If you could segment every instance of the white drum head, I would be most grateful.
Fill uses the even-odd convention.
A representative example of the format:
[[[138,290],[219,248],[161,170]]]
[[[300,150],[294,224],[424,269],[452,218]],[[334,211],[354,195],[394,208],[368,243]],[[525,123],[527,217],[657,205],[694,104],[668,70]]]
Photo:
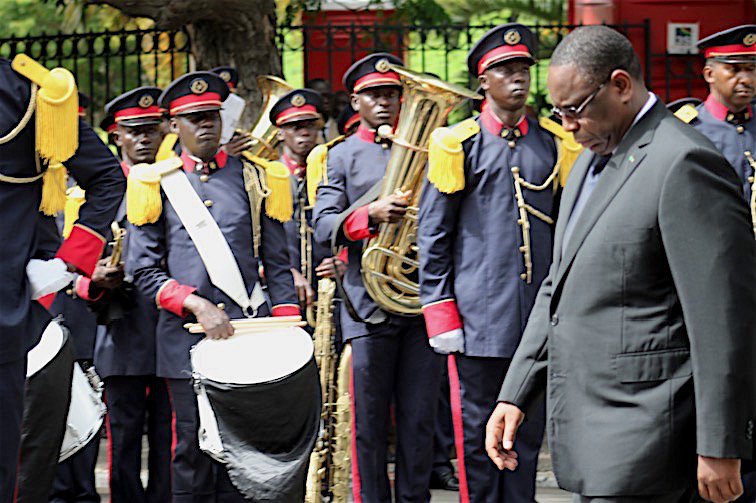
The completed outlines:
[[[289,375],[305,366],[313,356],[313,343],[310,335],[299,327],[289,327],[262,332],[244,333],[238,332],[229,339],[221,340],[202,339],[191,351],[191,359],[193,370],[208,379],[218,382],[230,384],[253,384],[269,382]]]
[[[30,377],[39,371],[53,359],[60,351],[65,341],[63,330],[57,322],[51,321],[48,325],[43,333],[39,342],[27,354],[27,367],[26,378]]]

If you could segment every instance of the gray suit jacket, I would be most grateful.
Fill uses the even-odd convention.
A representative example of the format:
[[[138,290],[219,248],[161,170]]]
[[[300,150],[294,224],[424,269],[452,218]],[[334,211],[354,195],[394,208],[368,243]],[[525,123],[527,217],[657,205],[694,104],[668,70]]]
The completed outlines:
[[[696,454],[718,457],[751,457],[754,408],[754,344],[756,337],[756,247],[736,173],[709,141],[657,104],[628,132],[602,174],[564,250],[562,244],[565,226],[593,154],[587,152],[577,161],[567,183],[555,235],[553,265],[540,290],[524,336],[505,379],[499,398],[525,409],[544,385],[547,389],[548,434],[555,474],[562,488],[588,496],[644,495],[666,493],[686,486],[695,480]]]

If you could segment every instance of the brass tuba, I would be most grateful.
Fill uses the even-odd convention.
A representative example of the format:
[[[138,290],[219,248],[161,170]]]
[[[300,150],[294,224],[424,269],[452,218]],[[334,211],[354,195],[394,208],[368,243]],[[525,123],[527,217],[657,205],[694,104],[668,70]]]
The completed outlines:
[[[277,134],[278,128],[269,121],[269,113],[280,97],[294,88],[281,78],[269,75],[262,75],[257,78],[258,86],[264,98],[264,102],[257,120],[250,133],[252,137],[252,146],[248,151],[251,155],[265,159],[272,160],[277,160],[279,155],[277,148],[279,142],[277,138]]]
[[[390,69],[399,74],[404,88],[400,116],[395,133],[390,134],[390,126],[380,126],[378,134],[392,139],[393,143],[380,197],[386,197],[397,192],[411,191],[411,200],[404,218],[400,223],[384,223],[380,225],[378,236],[369,240],[362,256],[361,265],[364,284],[370,296],[383,310],[402,315],[415,315],[421,312],[418,281],[414,279],[419,265],[416,238],[418,206],[422,189],[428,152],[427,147],[430,135],[436,128],[443,126],[450,111],[458,105],[469,99],[480,99],[479,95],[467,89],[424,74],[414,72],[399,66],[389,65]]]

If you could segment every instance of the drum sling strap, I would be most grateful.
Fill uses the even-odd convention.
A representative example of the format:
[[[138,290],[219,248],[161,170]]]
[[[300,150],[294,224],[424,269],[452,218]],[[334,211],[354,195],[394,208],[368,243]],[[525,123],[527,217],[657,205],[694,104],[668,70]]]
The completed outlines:
[[[353,203],[344,211],[338,215],[334,223],[331,235],[331,248],[334,257],[338,257],[339,253],[338,236],[346,219],[357,209],[376,200],[381,192],[383,184],[383,178],[375,184],[364,194]],[[339,293],[350,316],[353,320],[370,325],[382,324],[387,318],[386,312],[378,308],[365,319],[360,316],[350,298],[344,288],[341,276],[337,273],[334,277]]]
[[[200,199],[183,170],[178,169],[162,176],[161,186],[196,248],[208,273],[211,283],[237,303],[248,317],[254,317],[266,300],[259,282],[255,284],[252,293],[249,297],[240,269],[227,241],[207,208]]]

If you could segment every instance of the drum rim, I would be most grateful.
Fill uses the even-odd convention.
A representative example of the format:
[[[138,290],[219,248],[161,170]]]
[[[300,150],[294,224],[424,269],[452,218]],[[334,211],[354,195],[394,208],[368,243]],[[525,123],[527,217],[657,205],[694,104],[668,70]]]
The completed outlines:
[[[58,317],[49,321],[48,325],[53,323],[57,325],[61,331],[62,335],[62,341],[59,348],[52,358],[49,360],[42,366],[33,373],[26,377],[27,381],[33,378],[51,365],[54,360],[58,357],[69,342],[71,338],[70,330],[62,323],[62,318]],[[27,363],[28,367],[28,353],[32,350],[41,342],[41,338],[47,328],[45,325],[45,328],[40,335],[40,337],[36,344],[26,352]]]

